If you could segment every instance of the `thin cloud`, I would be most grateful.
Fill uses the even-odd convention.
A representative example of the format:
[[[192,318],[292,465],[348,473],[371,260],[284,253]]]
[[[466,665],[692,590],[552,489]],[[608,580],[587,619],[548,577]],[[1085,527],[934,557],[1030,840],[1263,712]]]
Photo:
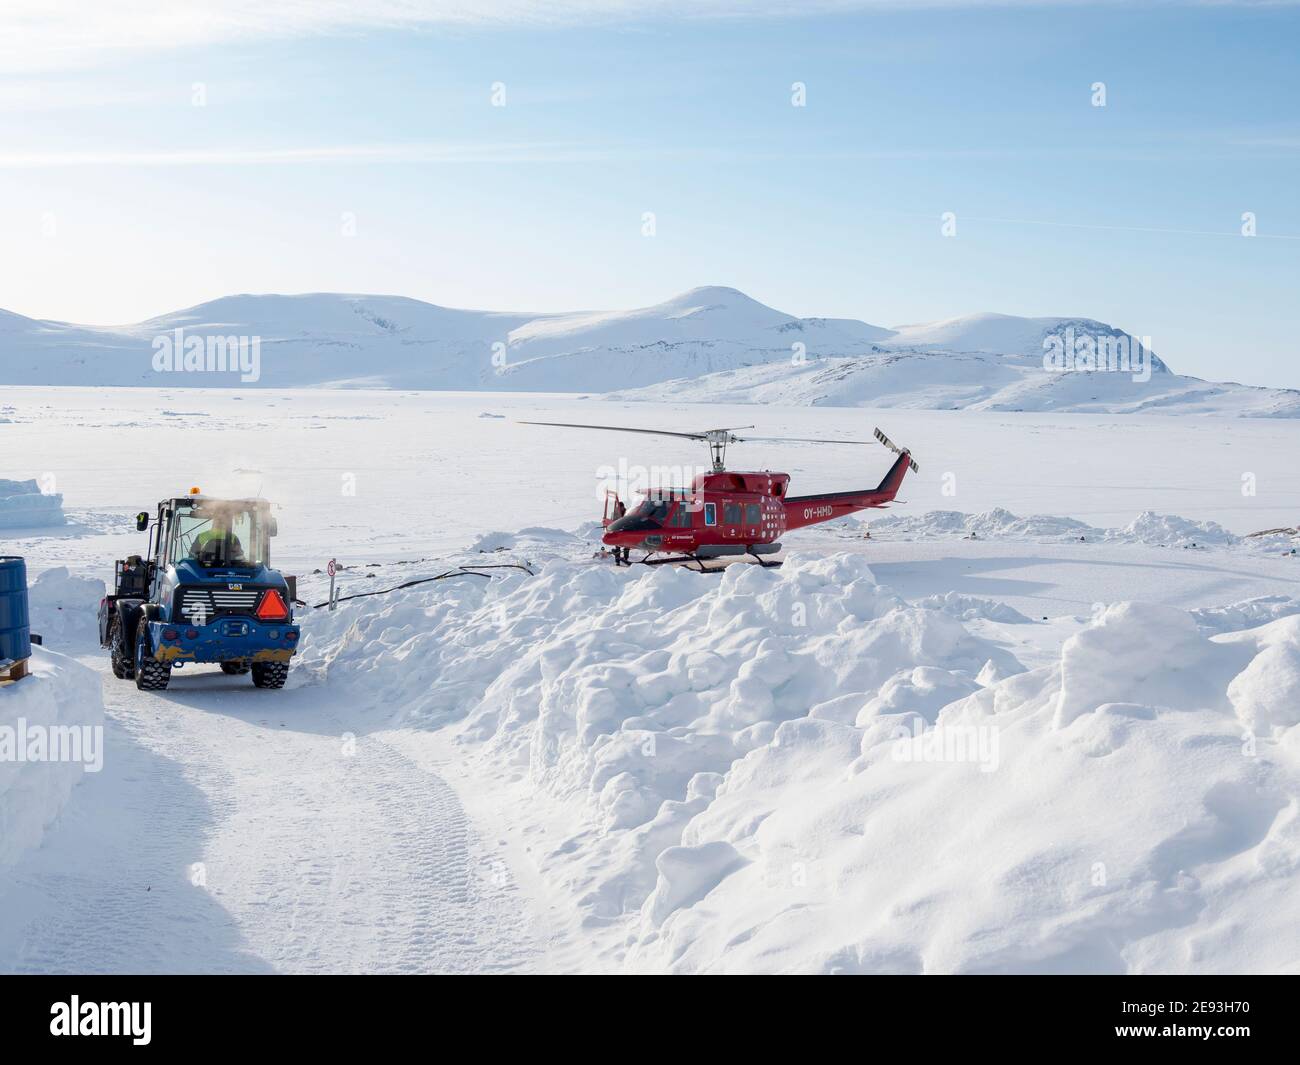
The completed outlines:
[[[744,143],[701,145],[640,144],[607,140],[599,142],[565,141],[519,142],[420,142],[254,147],[228,146],[190,148],[166,147],[78,150],[0,151],[0,170],[90,167],[177,167],[379,163],[580,163],[676,159],[707,162],[777,162],[787,159],[789,154]],[[874,148],[803,151],[800,157],[808,161],[878,161],[1059,158],[1070,155],[1092,158],[1095,150],[1075,145],[991,148],[950,146],[879,146]],[[1112,150],[1110,159],[1163,159],[1158,152]],[[1267,142],[1272,149],[1280,146],[1281,140]],[[990,219],[1038,224],[1027,220]]]
[[[226,148],[84,151],[0,152],[0,169],[25,169],[83,167],[150,167],[341,163],[352,162],[481,163],[504,162],[560,162],[591,161],[606,157],[605,149],[585,145],[543,142],[490,144],[418,143],[369,145],[348,144],[289,148]]]
[[[468,27],[552,26],[656,20],[792,17],[919,7],[942,8],[1032,6],[1068,6],[1071,0],[805,0],[794,6],[787,0],[112,0],[5,0],[0,7],[0,69],[10,73],[47,69],[65,69],[141,51],[162,51],[243,40],[281,39],[373,29],[406,29],[437,26]],[[1270,0],[1273,4],[1290,5],[1300,0]],[[1175,3],[1179,0],[1152,0],[1156,3]]]

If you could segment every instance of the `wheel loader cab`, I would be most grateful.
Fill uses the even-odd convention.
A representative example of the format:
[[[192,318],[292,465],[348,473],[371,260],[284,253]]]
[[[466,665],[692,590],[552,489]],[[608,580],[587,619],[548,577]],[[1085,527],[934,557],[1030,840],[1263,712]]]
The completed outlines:
[[[274,528],[268,505],[261,501],[217,501],[191,497],[174,501],[163,539],[163,560],[165,565],[173,566],[187,562],[204,569],[222,568],[253,569],[269,566],[269,538]]]

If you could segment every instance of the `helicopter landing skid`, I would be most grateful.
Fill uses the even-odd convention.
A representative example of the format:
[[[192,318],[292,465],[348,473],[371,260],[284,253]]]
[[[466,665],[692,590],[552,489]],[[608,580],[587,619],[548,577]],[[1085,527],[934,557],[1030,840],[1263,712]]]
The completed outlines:
[[[649,554],[635,563],[649,566],[666,565],[678,565],[702,573],[721,573],[730,565],[738,563],[751,564],[756,563],[764,568],[779,568],[783,564],[782,560],[766,560],[754,554],[742,555],[720,556],[705,558],[695,554],[671,555],[657,558]],[[708,566],[710,562],[718,564]]]

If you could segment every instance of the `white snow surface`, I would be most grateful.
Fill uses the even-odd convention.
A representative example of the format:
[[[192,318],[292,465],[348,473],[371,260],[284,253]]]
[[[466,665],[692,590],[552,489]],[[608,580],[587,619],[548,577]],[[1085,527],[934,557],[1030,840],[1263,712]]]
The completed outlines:
[[[67,567],[60,566],[45,570],[33,581],[29,580],[28,590],[30,630],[42,636],[46,646],[82,651],[98,642],[98,603],[107,591],[105,581],[96,578],[73,576]]]
[[[1042,350],[1025,355],[901,346],[887,341],[860,355],[777,360],[609,392],[612,399],[655,402],[717,403],[913,409],[1134,414],[1223,414],[1244,417],[1300,417],[1300,391],[1217,383],[1174,373],[1156,359],[1151,377],[1144,380],[1127,373],[1107,371],[1048,372],[1044,368]]]
[[[1231,533],[1214,521],[1194,521],[1174,515],[1161,515],[1147,510],[1122,528],[1095,528],[1075,519],[1046,515],[1019,517],[1001,507],[987,512],[971,514],[954,511],[934,511],[915,516],[860,517],[854,520],[861,526],[865,524],[871,535],[893,539],[986,539],[1061,541],[1094,541],[1182,547],[1230,546],[1251,541]],[[1253,541],[1264,549],[1277,547],[1274,537]]]
[[[1245,534],[1295,524],[1297,422],[1105,416],[771,408],[764,434],[861,438],[877,421],[922,463],[894,510],[789,534],[782,569],[615,569],[593,559],[601,466],[701,460],[692,444],[535,429],[517,419],[699,427],[698,409],[550,396],[263,390],[195,393],[13,388],[4,454],[27,466],[38,453],[63,490],[71,525],[0,535],[0,549],[28,557],[34,623],[52,650],[78,655],[103,678],[105,769],[32,809],[61,809],[0,873],[0,971],[485,971],[1296,972],[1300,857],[1300,565],[1293,536]],[[380,590],[463,566],[478,572],[300,613],[305,644],[282,693],[204,667],[179,670],[166,694],[148,694],[110,676],[92,618],[113,560],[143,547],[130,515],[194,482],[217,494],[264,494],[275,502],[280,531],[272,549],[310,604],[325,599],[324,561],[339,558],[343,594]],[[790,471],[800,493],[875,483],[890,459],[884,451],[749,444],[732,465]],[[160,419],[184,432],[183,470],[102,464]],[[741,426],[753,410],[720,407],[708,419]]]
[[[0,528],[11,529],[26,529],[64,525],[66,521],[62,508],[62,495],[57,493],[43,494],[35,479],[21,481],[0,479]]]
[[[567,817],[536,825],[528,807],[509,811],[545,839],[542,874],[565,885],[588,928],[618,928],[603,949],[625,967],[681,971],[1052,972],[1285,970],[1294,966],[1300,935],[1292,882],[1300,862],[1300,617],[1207,637],[1189,612],[1152,604],[1116,603],[1080,625],[1050,663],[1029,669],[988,633],[977,635],[940,603],[911,604],[876,582],[861,555],[794,556],[778,571],[732,566],[720,578],[668,569],[636,573],[555,560],[541,574],[399,594],[374,611],[342,611],[313,627],[307,650],[333,688],[396,710],[393,723],[416,730],[454,730],[462,761],[557,803]]]
[[[129,385],[151,387],[226,388],[244,382],[259,389],[306,386],[610,393],[637,400],[922,408],[1133,413],[1215,413],[1264,417],[1300,416],[1300,391],[1214,383],[1177,375],[1153,354],[1149,381],[1118,372],[1050,373],[1043,369],[1044,338],[1052,335],[1129,336],[1119,328],[1086,317],[1021,317],[987,313],[890,329],[851,319],[800,318],[772,308],[731,287],[704,285],[643,309],[562,313],[496,312],[451,309],[404,297],[358,294],[232,295],[131,325],[94,327],[31,319],[0,310],[0,371],[10,384]],[[260,359],[254,376],[226,369],[189,372],[156,369],[156,344],[189,338],[258,338]]]
[[[21,745],[26,752],[28,729],[44,730],[43,748],[48,750],[50,730],[103,727],[103,709],[99,679],[94,671],[65,656],[35,645],[29,662],[31,674],[19,681],[0,685],[0,728],[13,732],[0,741],[0,869],[0,883],[23,856],[39,847],[46,831],[63,810],[86,773],[87,762],[26,760],[17,750],[6,750],[2,745],[11,742]],[[90,750],[79,747],[89,757]]]

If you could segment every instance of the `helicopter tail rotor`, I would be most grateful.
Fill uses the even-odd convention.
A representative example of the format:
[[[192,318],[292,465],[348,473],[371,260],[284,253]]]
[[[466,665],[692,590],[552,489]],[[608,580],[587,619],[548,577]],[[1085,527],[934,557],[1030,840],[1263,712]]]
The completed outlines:
[[[919,472],[919,468],[915,460],[911,458],[910,451],[904,448],[900,448],[896,445],[877,427],[874,431],[875,438],[885,447],[896,454],[902,456],[907,456],[909,466],[914,473]]]

